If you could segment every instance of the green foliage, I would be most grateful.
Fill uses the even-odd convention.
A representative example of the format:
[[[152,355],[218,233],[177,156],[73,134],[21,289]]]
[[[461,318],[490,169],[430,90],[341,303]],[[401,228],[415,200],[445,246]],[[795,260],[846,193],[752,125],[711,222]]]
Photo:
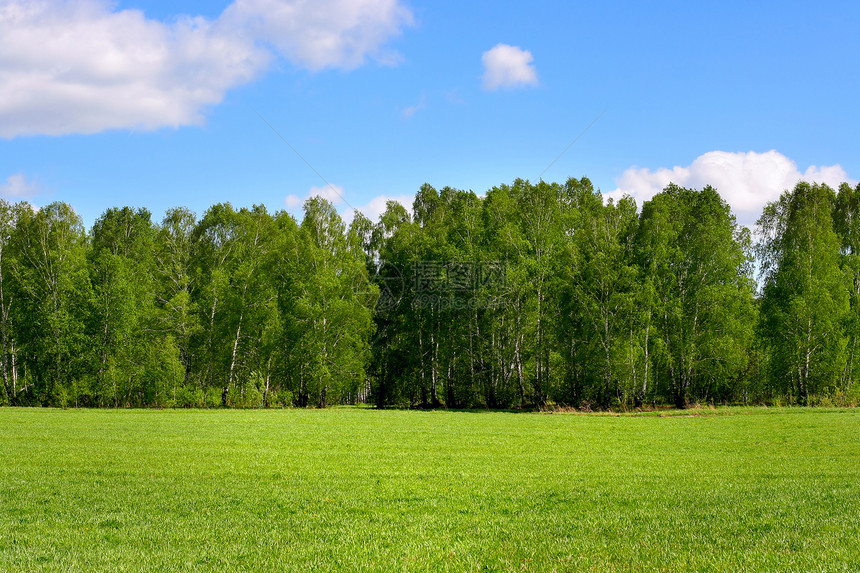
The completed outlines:
[[[638,218],[633,200],[604,204],[602,195],[585,178],[560,185],[519,180],[490,190],[484,200],[466,192],[422,186],[409,218],[392,207],[382,218],[373,255],[403,271],[404,295],[397,305],[377,314],[378,340],[371,371],[378,377],[375,394],[377,404],[468,407],[538,406],[548,402],[623,407],[668,401],[683,407],[688,401],[736,399],[750,370],[755,312],[749,232],[738,228],[728,206],[712,188],[696,191],[670,186],[646,205]],[[505,269],[504,288],[498,292],[484,283],[471,290],[451,288],[451,277],[459,264],[480,265],[491,261]]]
[[[751,266],[748,233],[738,228],[728,206],[711,186],[697,191],[671,185],[643,206],[636,242],[636,259],[643,273],[643,281],[650,284],[652,318],[659,344],[654,347],[654,363],[660,379],[666,384],[676,406],[684,407],[691,397],[706,400],[725,396],[725,389],[746,367],[754,320],[753,284],[749,275]]]
[[[342,221],[330,203],[320,198],[312,198],[305,205],[305,217],[298,232],[295,271],[286,319],[291,327],[290,352],[298,381],[298,398],[300,405],[316,404],[324,408],[329,401],[342,403],[365,386],[365,369],[369,355],[368,340],[373,331],[372,310],[376,300],[368,279],[365,255],[354,232],[347,233]]]
[[[648,389],[647,368],[647,340],[639,314],[649,305],[637,288],[639,273],[631,258],[632,236],[636,221],[635,204],[628,198],[616,204],[610,201],[604,206],[601,195],[585,180],[578,182],[573,180],[568,184],[569,212],[565,222],[566,234],[571,237],[563,250],[557,275],[562,317],[560,323],[559,341],[565,350],[567,369],[566,381],[556,401],[563,402],[590,399],[603,407],[642,402]]]
[[[831,393],[839,387],[846,364],[846,348],[845,325],[850,321],[849,292],[850,278],[840,266],[840,241],[834,229],[833,210],[836,196],[828,186],[799,183],[792,192],[786,192],[778,202],[769,204],[759,222],[760,232],[764,238],[760,246],[764,277],[761,317],[762,336],[769,354],[770,375],[773,383],[794,399],[805,404],[811,396],[820,393]]]
[[[12,319],[17,332],[15,337],[19,342],[16,350],[21,388],[14,399],[54,405],[68,395],[71,382],[90,374],[94,362],[86,328],[91,290],[86,261],[87,241],[81,221],[68,204],[53,203],[35,211],[26,206],[18,211],[14,230],[9,240],[9,248],[16,254],[12,268],[15,297],[21,302],[12,309]]]
[[[150,213],[146,209],[133,210],[127,207],[120,209],[109,209],[95,224],[91,232],[90,248],[88,252],[90,276],[92,286],[91,337],[98,342],[97,370],[93,382],[93,394],[111,405],[150,404],[159,402],[160,365],[157,360],[162,341],[152,333],[150,326],[154,318],[154,262],[153,253],[155,232]]]
[[[270,279],[275,264],[278,227],[262,205],[236,211],[227,203],[211,207],[193,231],[193,238],[197,254],[192,293],[197,301],[198,319],[203,328],[197,331],[198,355],[202,369],[200,383],[202,387],[221,387],[221,406],[230,405],[231,392],[238,389],[239,395],[245,396],[253,372],[265,366],[269,359],[259,351],[270,330],[277,327],[275,287]]]
[[[376,224],[357,212],[348,229],[329,201],[310,198],[300,223],[284,211],[270,215],[263,206],[235,209],[229,204],[215,204],[199,219],[185,208],[170,209],[157,224],[146,209],[107,209],[87,235],[72,207],[58,202],[37,210],[25,203],[0,202],[0,405],[231,407],[324,406],[368,401],[379,407],[520,408],[563,406],[620,410],[665,404],[725,403],[849,403],[860,385],[860,188],[800,184],[763,210],[756,247],[714,188],[686,189],[671,185],[638,208],[631,198],[608,202],[586,177],[561,184],[520,180],[493,188],[482,197],[470,191],[422,185],[410,210],[392,201]],[[753,263],[760,269],[762,288],[756,299]]]
[[[839,390],[842,394],[849,393],[852,386],[856,388],[860,387],[860,373],[858,369],[860,333],[860,183],[853,189],[844,183],[839,190],[833,215],[834,227],[840,242],[840,263],[849,291],[849,309],[845,322],[846,346],[845,368],[841,376],[841,382]]]

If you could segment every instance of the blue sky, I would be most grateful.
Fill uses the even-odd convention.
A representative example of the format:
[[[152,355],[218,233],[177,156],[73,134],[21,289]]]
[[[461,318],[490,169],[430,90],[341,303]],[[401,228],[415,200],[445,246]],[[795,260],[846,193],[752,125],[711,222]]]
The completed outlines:
[[[762,205],[801,178],[835,184],[860,178],[860,115],[856,101],[860,90],[860,4],[853,2],[470,2],[403,0],[249,0],[199,2],[0,0],[0,194],[11,200],[26,199],[37,205],[63,200],[73,205],[88,227],[108,206],[147,206],[158,221],[169,206],[188,206],[199,214],[221,200],[245,207],[258,202],[301,215],[301,202],[312,192],[330,196],[345,215],[355,206],[374,216],[389,197],[406,201],[423,183],[484,191],[517,178],[557,181],[586,175],[609,196],[632,195],[641,203],[670,181],[697,188],[712,183],[736,209],[742,222],[752,223]],[[544,173],[553,160],[597,117],[597,121]],[[260,116],[300,153],[310,168]]]

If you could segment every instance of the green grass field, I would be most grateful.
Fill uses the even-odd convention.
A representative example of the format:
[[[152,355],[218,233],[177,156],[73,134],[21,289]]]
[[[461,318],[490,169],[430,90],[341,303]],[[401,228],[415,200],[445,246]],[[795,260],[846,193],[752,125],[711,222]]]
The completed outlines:
[[[360,409],[261,411],[124,411],[0,409],[0,571],[235,571],[325,570],[406,571],[549,570],[860,571],[860,411],[795,409],[699,410],[691,415],[639,416],[391,411]]]

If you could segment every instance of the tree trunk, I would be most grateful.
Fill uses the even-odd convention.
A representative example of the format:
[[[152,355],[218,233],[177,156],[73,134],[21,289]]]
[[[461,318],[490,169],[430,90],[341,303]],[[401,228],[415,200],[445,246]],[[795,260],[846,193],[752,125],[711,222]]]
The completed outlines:
[[[11,404],[14,398],[10,382],[8,370],[8,333],[7,329],[8,315],[8,306],[6,302],[3,287],[2,260],[2,246],[0,246],[0,329],[2,329],[2,346],[0,358],[0,366],[2,366],[2,377],[8,400]]]
[[[227,399],[228,393],[232,385],[236,361],[238,345],[240,338],[243,318],[244,314],[242,312],[240,315],[232,352],[231,362],[228,376],[227,383],[223,389],[221,398],[222,402],[222,406],[227,407]]]
[[[438,408],[440,404],[438,397],[438,338],[435,332],[436,321],[435,316],[431,326],[430,348],[431,356],[431,406],[434,408]]]
[[[520,407],[525,407],[525,391],[524,378],[523,365],[521,357],[520,344],[520,336],[518,332],[515,341],[515,362],[517,374],[520,399]]]

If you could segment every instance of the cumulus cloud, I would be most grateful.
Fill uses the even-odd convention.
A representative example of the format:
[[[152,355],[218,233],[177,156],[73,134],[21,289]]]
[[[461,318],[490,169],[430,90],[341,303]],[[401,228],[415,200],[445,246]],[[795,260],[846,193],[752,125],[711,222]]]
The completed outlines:
[[[731,206],[741,224],[752,225],[768,202],[778,199],[785,190],[793,188],[799,181],[825,183],[835,188],[842,182],[850,181],[841,165],[823,166],[810,166],[802,173],[795,162],[773,149],[765,153],[712,151],[701,155],[687,167],[660,168],[655,170],[633,167],[625,171],[616,181],[617,189],[605,195],[616,200],[627,194],[633,197],[640,206],[670,183],[685,187],[701,189],[707,185],[714,187]]]
[[[139,10],[116,10],[109,0],[0,0],[0,132],[0,136],[86,134],[117,128],[154,129],[202,123],[206,109],[221,102],[226,91],[260,76],[279,55],[297,66],[313,70],[330,67],[349,69],[359,66],[370,57],[386,63],[395,60],[385,49],[385,43],[411,21],[411,13],[396,0],[235,0],[218,19],[184,16],[165,22],[149,19]]]
[[[494,90],[502,88],[511,88],[538,85],[537,71],[532,64],[533,58],[532,54],[528,51],[515,46],[500,43],[482,54],[482,62],[484,67],[483,86],[485,90]]]
[[[181,18],[170,25],[146,19],[141,12],[134,10],[112,11],[108,3],[95,0],[81,0],[77,2],[0,0],[0,94],[0,137],[37,134],[58,135],[73,133],[88,134],[114,128],[150,129],[201,123],[206,106],[219,103],[227,89],[248,81],[261,71],[268,59],[267,54],[253,43],[229,33],[216,23],[200,18]]]
[[[397,195],[391,196],[382,194],[375,197],[365,204],[355,209],[350,208],[341,211],[340,215],[347,225],[351,223],[354,218],[354,213],[356,209],[374,222],[378,221],[380,217],[386,210],[388,201],[395,201],[406,207],[407,211],[411,212],[412,205],[415,199],[415,195]]]
[[[221,19],[231,27],[244,29],[274,48],[283,56],[296,65],[314,70],[330,67],[352,69],[365,63],[369,56],[384,64],[396,63],[400,58],[396,53],[385,49],[385,43],[413,22],[412,13],[397,0],[237,0],[225,10]]]
[[[35,181],[29,180],[22,173],[9,176],[4,184],[0,184],[0,197],[14,201],[24,200],[29,199],[41,192],[41,187]]]
[[[336,185],[324,185],[326,186],[311,187],[310,191],[303,198],[297,195],[291,194],[286,197],[285,202],[286,206],[291,209],[301,208],[307,200],[313,197],[320,197],[327,200],[336,206],[344,203],[344,187]]]

